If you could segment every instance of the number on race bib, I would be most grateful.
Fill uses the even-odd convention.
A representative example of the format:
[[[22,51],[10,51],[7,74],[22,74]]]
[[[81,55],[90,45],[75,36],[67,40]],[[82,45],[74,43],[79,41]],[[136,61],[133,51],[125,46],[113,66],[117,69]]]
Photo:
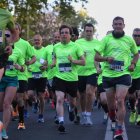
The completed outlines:
[[[42,73],[40,72],[32,72],[32,76],[34,79],[38,79],[42,77]]]
[[[71,63],[60,63],[59,66],[59,71],[62,72],[71,72],[72,70]]]
[[[13,70],[14,68],[13,63],[14,65],[13,61],[8,61],[6,66],[6,70]]]
[[[110,65],[110,69],[112,70],[119,71],[123,71],[124,67],[124,61],[120,61],[114,60]]]

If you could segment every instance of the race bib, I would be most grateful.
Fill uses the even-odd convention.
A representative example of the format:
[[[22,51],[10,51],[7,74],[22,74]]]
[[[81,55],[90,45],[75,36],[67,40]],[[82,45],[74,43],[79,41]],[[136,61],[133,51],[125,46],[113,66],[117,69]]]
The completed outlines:
[[[2,30],[0,30],[0,45],[2,45],[3,41],[3,37]]]
[[[59,72],[71,72],[72,70],[71,63],[60,63],[59,66]]]
[[[112,70],[119,71],[123,71],[124,69],[124,61],[120,61],[114,60],[110,65],[110,69]]]
[[[8,61],[6,66],[6,70],[13,70],[14,68],[14,67],[13,63],[14,65],[13,61]]]
[[[34,79],[38,79],[42,77],[42,73],[40,72],[32,72],[32,76]]]

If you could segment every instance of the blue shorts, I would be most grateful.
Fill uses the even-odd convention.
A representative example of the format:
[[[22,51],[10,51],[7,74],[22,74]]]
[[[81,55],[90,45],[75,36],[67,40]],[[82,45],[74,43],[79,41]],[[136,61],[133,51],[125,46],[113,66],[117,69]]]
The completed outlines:
[[[0,92],[4,92],[6,88],[11,86],[14,87],[18,87],[18,80],[17,76],[15,77],[4,76],[1,80],[0,85]]]
[[[103,77],[103,88],[106,89],[112,88],[116,88],[117,85],[125,86],[129,88],[131,85],[131,80],[132,82],[131,77],[130,75],[123,75],[119,77]]]

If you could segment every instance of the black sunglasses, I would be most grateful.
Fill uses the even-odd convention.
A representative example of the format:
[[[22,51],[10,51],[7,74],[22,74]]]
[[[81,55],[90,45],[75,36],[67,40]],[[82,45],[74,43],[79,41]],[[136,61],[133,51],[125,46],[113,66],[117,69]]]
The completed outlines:
[[[140,37],[140,35],[134,34],[133,33],[133,37]]]
[[[10,34],[5,34],[5,37],[10,37]]]

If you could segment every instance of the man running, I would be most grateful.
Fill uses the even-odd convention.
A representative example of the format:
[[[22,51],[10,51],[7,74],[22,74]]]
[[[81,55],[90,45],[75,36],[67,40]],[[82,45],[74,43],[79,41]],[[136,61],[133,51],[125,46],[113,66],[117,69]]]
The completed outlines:
[[[126,112],[124,103],[127,92],[131,84],[131,80],[130,71],[133,71],[136,65],[139,55],[138,56],[138,51],[136,45],[134,41],[131,37],[125,35],[124,28],[125,27],[124,20],[122,17],[115,17],[113,20],[113,26],[112,24],[113,29],[112,33],[103,38],[102,43],[102,47],[94,49],[96,50],[95,60],[100,62],[104,62],[104,68],[102,73],[103,77],[103,85],[106,92],[110,119],[113,121],[117,121],[117,124],[114,135],[114,138],[118,139],[119,138],[123,138],[123,129],[122,127],[124,122],[125,114]],[[116,104],[116,99],[117,101],[117,111],[115,116]],[[131,59],[131,54],[133,54],[133,59]],[[116,119],[117,116],[117,120]]]

